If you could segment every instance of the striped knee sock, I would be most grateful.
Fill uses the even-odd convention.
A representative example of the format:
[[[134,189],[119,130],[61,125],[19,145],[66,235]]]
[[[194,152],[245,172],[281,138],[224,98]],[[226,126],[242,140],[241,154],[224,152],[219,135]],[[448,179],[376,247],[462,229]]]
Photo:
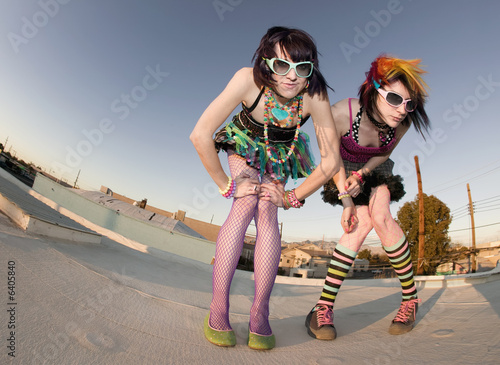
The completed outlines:
[[[401,283],[402,289],[402,295],[403,301],[406,301],[416,297],[417,293],[416,287],[414,283],[412,264],[409,245],[404,235],[400,240],[394,245],[384,248],[395,271]]]
[[[338,244],[336,245],[329,267],[323,290],[320,299],[317,304],[321,304],[331,306],[333,306],[338,292],[358,252],[356,252]]]

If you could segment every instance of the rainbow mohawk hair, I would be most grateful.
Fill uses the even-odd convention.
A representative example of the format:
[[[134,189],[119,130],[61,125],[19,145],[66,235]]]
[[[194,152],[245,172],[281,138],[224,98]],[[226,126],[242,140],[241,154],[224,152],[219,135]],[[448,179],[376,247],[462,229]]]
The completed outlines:
[[[426,89],[428,87],[421,75],[426,73],[419,65],[421,61],[420,59],[408,60],[390,57],[383,55],[380,56],[372,62],[370,70],[366,73],[366,79],[363,85],[367,91],[374,87],[373,80],[382,85],[390,83],[396,80],[400,80],[407,85],[408,90],[414,99],[423,99],[428,95]]]
[[[370,70],[366,74],[366,79],[360,87],[359,92],[360,103],[365,107],[367,112],[372,115],[377,111],[374,109],[375,101],[378,94],[374,84],[375,82],[382,86],[398,81],[402,82],[407,89],[412,100],[416,102],[417,106],[416,110],[408,115],[403,124],[408,123],[413,123],[416,129],[422,134],[422,128],[426,131],[429,125],[429,120],[424,108],[424,104],[428,95],[427,91],[428,86],[421,76],[426,72],[420,66],[421,59],[406,60],[388,56],[384,54],[374,60],[371,64]]]

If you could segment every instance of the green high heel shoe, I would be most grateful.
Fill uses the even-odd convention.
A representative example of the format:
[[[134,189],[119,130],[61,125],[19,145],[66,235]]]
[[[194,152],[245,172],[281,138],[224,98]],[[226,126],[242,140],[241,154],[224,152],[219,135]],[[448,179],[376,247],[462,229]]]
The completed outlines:
[[[236,338],[233,330],[227,330],[219,331],[214,329],[210,327],[209,323],[209,319],[210,313],[205,317],[204,324],[204,333],[207,340],[213,344],[224,347],[230,347],[236,345]]]
[[[257,350],[270,350],[274,348],[275,346],[275,338],[274,334],[268,335],[260,335],[249,331],[248,334],[248,341],[247,343],[249,348]]]

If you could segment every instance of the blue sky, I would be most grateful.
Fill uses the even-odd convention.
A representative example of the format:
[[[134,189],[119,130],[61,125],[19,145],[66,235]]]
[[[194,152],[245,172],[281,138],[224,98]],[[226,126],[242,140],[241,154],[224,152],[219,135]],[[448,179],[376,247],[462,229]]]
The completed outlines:
[[[269,27],[279,25],[301,28],[313,35],[320,52],[320,68],[335,92],[330,92],[331,103],[347,97],[354,97],[372,60],[382,52],[405,58],[422,58],[430,93],[427,109],[433,129],[425,141],[412,129],[392,154],[397,170],[404,177],[407,196],[390,207],[394,215],[405,202],[414,200],[418,192],[413,156],[418,155],[425,193],[435,195],[449,207],[456,217],[450,228],[450,235],[455,242],[471,244],[470,219],[465,210],[468,203],[467,182],[475,205],[476,242],[500,239],[500,192],[496,187],[500,174],[500,155],[497,151],[499,133],[497,107],[500,101],[500,50],[498,46],[500,3],[494,0],[467,1],[463,0],[299,1],[221,0],[217,1],[97,0],[56,0],[20,1],[6,0],[0,6],[0,142],[19,157],[31,161],[72,184],[79,173],[78,184],[81,189],[98,190],[102,185],[137,200],[147,198],[149,204],[169,211],[186,210],[189,217],[222,225],[231,203],[222,198],[201,163],[188,138],[199,117],[239,68],[251,65],[251,59],[260,39]],[[297,211],[280,211],[284,237],[287,241],[313,239],[337,240],[343,234],[339,224],[341,209],[325,205],[317,192]],[[312,122],[304,126],[317,153]],[[366,242],[374,244],[377,240],[373,232]]]

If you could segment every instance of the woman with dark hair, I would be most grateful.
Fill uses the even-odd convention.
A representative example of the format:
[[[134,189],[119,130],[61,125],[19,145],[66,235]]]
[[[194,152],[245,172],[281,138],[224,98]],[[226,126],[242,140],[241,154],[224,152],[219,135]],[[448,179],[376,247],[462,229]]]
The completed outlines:
[[[427,96],[426,85],[421,76],[424,72],[419,66],[420,60],[404,60],[383,55],[373,62],[359,91],[359,100],[349,98],[341,101],[331,107],[338,135],[341,140],[340,151],[343,163],[339,172],[326,184],[322,193],[324,201],[333,205],[343,205],[341,224],[345,232],[336,246],[331,260],[321,297],[305,320],[309,335],[317,339],[332,340],[336,338],[336,330],[333,324],[333,306],[339,289],[368,233],[374,228],[401,283],[402,289],[402,302],[398,312],[388,329],[391,334],[400,334],[408,332],[413,328],[419,300],[414,282],[410,249],[403,232],[391,215],[389,205],[391,201],[398,201],[405,193],[401,176],[392,174],[394,162],[388,158],[412,124],[421,135],[429,126],[429,119],[423,107]]]
[[[326,83],[318,68],[318,55],[314,41],[308,34],[300,30],[274,26],[267,31],[254,55],[254,67],[238,70],[224,90],[203,113],[190,136],[203,164],[224,197],[233,199],[231,210],[218,235],[213,273],[213,295],[209,313],[205,319],[204,330],[206,338],[218,346],[235,346],[236,338],[229,321],[229,296],[230,286],[242,249],[246,230],[253,219],[257,227],[254,260],[255,294],[250,313],[248,346],[255,349],[272,349],[275,345],[275,339],[269,324],[269,300],[277,272],[281,253],[281,241],[277,216],[278,207],[289,208],[300,208],[307,197],[317,190],[339,170],[340,160],[336,132],[330,109]],[[300,129],[310,116],[313,121],[321,157],[319,165],[315,167],[307,135]],[[230,176],[226,175],[217,154],[221,149],[227,152]],[[284,186],[289,178],[296,179],[306,177],[303,183],[293,190],[285,191]],[[215,145],[213,135],[240,103],[243,109],[215,134]]]

